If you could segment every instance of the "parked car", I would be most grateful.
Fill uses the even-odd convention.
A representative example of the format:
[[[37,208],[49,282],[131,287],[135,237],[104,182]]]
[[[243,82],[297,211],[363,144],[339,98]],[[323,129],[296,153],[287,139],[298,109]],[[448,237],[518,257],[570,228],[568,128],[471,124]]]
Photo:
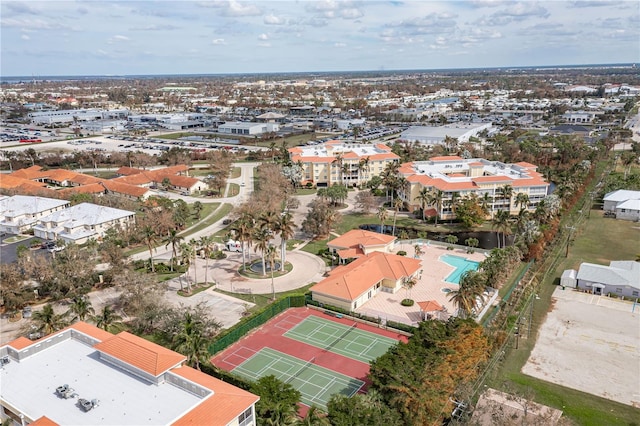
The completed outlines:
[[[54,247],[55,247],[56,244],[55,241],[44,241],[43,243],[42,241],[41,248],[44,249],[50,249]]]
[[[228,225],[232,223],[232,220],[227,218],[228,219],[224,219],[223,221],[223,225]]]
[[[64,246],[60,246],[54,245],[54,246],[46,250],[50,253],[57,252],[64,250],[65,247]]]
[[[31,318],[32,314],[32,310],[31,306],[25,306],[23,309],[22,314],[23,318]]]

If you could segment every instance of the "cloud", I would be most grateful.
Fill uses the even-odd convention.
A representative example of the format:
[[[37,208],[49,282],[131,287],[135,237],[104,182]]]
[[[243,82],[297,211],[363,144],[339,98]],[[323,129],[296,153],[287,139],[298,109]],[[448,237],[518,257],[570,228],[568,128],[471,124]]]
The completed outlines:
[[[143,27],[140,27],[130,28],[131,31],[171,31],[176,30],[182,28],[180,27],[175,25],[169,24],[154,24]]]
[[[285,18],[279,17],[272,14],[270,14],[265,16],[263,20],[264,24],[269,25],[285,25],[287,21]]]
[[[612,0],[609,1],[605,0],[601,1],[593,0],[576,0],[569,3],[573,7],[581,8],[602,7],[608,7],[620,5],[625,2]]]
[[[335,44],[334,42],[334,47],[338,48],[342,48],[347,47],[347,44],[342,42],[336,42]]]
[[[49,22],[42,19],[32,19],[26,18],[22,19],[10,18],[0,19],[0,25],[6,28],[20,28],[24,30],[74,30],[70,27],[62,24],[58,22]]]
[[[268,40],[269,38],[269,36],[265,33],[261,34],[258,37],[259,40]]]
[[[30,37],[26,34],[22,34],[21,37],[22,40],[30,40]]]
[[[113,37],[109,38],[108,42],[110,43],[119,42],[125,42],[130,41],[130,38],[126,36],[122,35],[114,35]]]
[[[539,34],[547,36],[558,37],[571,37],[579,35],[580,31],[577,29],[573,29],[560,23],[540,23],[540,24],[529,26],[520,30],[518,33],[524,36],[530,36],[534,34]]]
[[[229,0],[231,1],[225,3],[221,9],[221,15],[230,17],[253,16],[257,16],[262,14],[261,10],[256,6],[251,4],[245,3],[240,3],[234,0]]]
[[[306,8],[307,11],[329,19],[340,18],[348,20],[360,19],[364,14],[355,4],[354,2],[348,1],[324,0],[307,3]]]
[[[2,14],[6,16],[23,15],[40,15],[43,13],[39,10],[34,8],[30,5],[24,2],[9,1],[4,3],[5,10]]]
[[[216,39],[215,39],[210,42],[214,45],[225,45],[227,44],[225,40],[226,39],[220,38]]]
[[[408,35],[413,36],[417,35],[450,33],[454,32],[457,27],[456,20],[457,15],[446,13],[432,13],[423,17],[419,17],[406,20],[393,24],[386,25],[387,27],[392,28],[400,35]]]
[[[551,15],[548,10],[542,6],[534,2],[519,2],[517,3],[512,3],[507,7],[494,13],[488,17],[484,17],[477,21],[476,24],[498,26],[506,25],[513,22],[520,22],[530,18],[547,18]]]

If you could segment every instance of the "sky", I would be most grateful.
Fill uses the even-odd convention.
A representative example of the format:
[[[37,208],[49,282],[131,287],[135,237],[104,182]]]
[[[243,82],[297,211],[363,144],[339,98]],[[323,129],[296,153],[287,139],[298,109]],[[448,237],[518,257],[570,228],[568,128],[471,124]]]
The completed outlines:
[[[309,1],[216,1],[101,1],[87,0],[65,1],[21,1],[1,0],[0,5],[0,72],[2,76],[186,74],[258,73],[433,69],[625,63],[640,63],[640,1],[562,0],[548,1],[480,0],[458,1],[347,1],[331,0]]]

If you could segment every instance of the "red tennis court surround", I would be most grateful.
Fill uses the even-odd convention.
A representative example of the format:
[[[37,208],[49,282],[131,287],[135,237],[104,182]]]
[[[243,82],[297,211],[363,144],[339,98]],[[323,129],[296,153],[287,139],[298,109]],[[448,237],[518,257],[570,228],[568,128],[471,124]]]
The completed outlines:
[[[367,375],[369,371],[369,364],[344,356],[283,336],[288,331],[310,316],[314,316],[350,327],[354,324],[353,318],[338,318],[310,308],[291,308],[272,319],[215,356],[211,360],[212,364],[227,371],[231,371],[257,352],[266,347],[273,349],[306,361],[313,360],[314,364],[363,381],[368,385]],[[407,342],[407,337],[392,331],[381,329],[367,324],[357,323],[357,329],[400,341]]]

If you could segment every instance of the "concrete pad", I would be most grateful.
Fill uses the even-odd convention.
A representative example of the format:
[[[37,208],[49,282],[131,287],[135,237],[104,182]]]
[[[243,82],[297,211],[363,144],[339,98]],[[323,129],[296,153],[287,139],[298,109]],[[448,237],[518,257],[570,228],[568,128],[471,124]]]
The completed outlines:
[[[640,408],[640,307],[629,302],[558,288],[554,291],[552,307],[538,334],[536,344],[522,372],[531,376],[547,381]]]

